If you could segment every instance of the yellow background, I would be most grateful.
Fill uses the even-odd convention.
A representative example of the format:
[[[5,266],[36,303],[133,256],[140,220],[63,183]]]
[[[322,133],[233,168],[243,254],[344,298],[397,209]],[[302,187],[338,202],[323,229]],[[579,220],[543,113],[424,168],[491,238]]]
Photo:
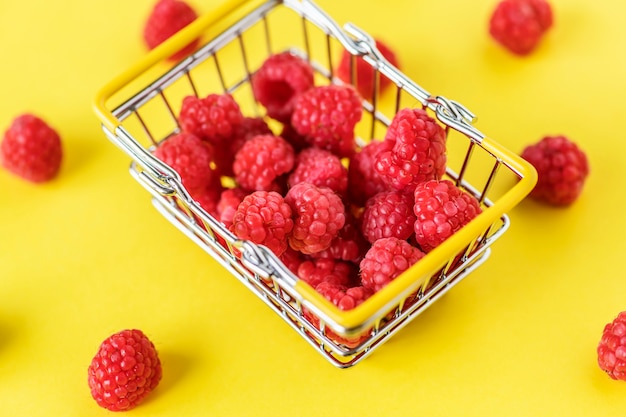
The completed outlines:
[[[394,46],[406,73],[429,91],[461,102],[478,115],[477,127],[517,153],[546,134],[565,134],[578,143],[590,157],[591,173],[581,198],[569,208],[552,208],[527,200],[510,212],[512,227],[494,246],[491,259],[363,362],[346,371],[333,368],[261,302],[154,210],[147,194],[128,174],[129,159],[104,138],[91,106],[96,91],[146,53],[141,37],[141,29],[153,2],[149,0],[0,2],[0,125],[4,131],[16,115],[29,111],[46,119],[63,137],[65,157],[59,177],[50,183],[34,186],[0,170],[0,414],[8,416],[103,416],[111,413],[98,407],[89,394],[86,370],[102,339],[124,328],[140,328],[152,339],[161,355],[164,376],[160,385],[142,405],[128,413],[138,416],[319,416],[323,415],[536,416],[620,416],[626,413],[626,382],[613,381],[597,367],[595,350],[604,325],[626,308],[626,283],[623,272],[626,147],[622,127],[626,93],[626,7],[622,1],[552,0],[556,24],[532,56],[517,58],[493,43],[487,33],[487,20],[496,1],[317,1],[340,23],[351,21]],[[216,2],[189,1],[199,13],[207,12]]]

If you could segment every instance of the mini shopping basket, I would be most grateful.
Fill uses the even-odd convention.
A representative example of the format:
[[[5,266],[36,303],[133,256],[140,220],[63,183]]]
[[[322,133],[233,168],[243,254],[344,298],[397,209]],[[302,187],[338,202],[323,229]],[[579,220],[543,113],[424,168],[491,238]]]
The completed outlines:
[[[432,95],[389,63],[376,48],[373,38],[352,23],[341,27],[314,3],[308,0],[227,0],[211,12],[201,17],[151,52],[142,60],[105,86],[96,97],[95,108],[106,136],[132,159],[129,172],[152,196],[152,203],[162,215],[230,272],[331,363],[338,367],[347,368],[361,361],[491,256],[491,246],[509,227],[506,213],[523,199],[536,183],[536,172],[528,163],[483,134],[472,125],[475,116],[461,104],[443,97]],[[255,103],[250,84],[250,77],[270,54],[286,51],[302,56],[315,68],[316,84],[340,83],[333,72],[340,55],[345,49],[351,54],[354,69],[357,55],[375,69],[373,96],[363,99],[364,115],[356,130],[361,144],[382,137],[395,113],[405,107],[420,107],[439,120],[446,130],[448,163],[445,177],[478,199],[483,209],[481,214],[384,288],[353,310],[341,311],[292,273],[265,247],[238,239],[222,224],[199,206],[189,195],[176,172],[153,156],[152,152],[158,143],[181,130],[176,119],[183,97],[192,94],[199,96],[227,92],[234,96],[245,114],[263,116],[263,108]],[[169,63],[167,57],[199,37],[202,41],[196,52],[176,64]],[[377,87],[384,77],[391,81],[392,88],[380,93]]]

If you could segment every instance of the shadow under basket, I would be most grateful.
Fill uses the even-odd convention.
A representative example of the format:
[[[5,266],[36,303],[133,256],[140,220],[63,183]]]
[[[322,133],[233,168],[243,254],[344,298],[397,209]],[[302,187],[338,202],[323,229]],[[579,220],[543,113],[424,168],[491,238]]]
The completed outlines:
[[[473,114],[459,102],[432,95],[388,62],[376,48],[373,38],[353,24],[339,25],[313,2],[304,0],[278,1],[234,1],[225,2],[176,34],[108,84],[97,95],[94,106],[106,137],[131,158],[130,173],[150,194],[156,210],[217,261],[287,323],[296,332],[334,366],[346,369],[365,358],[484,262],[491,255],[491,246],[510,227],[507,212],[520,202],[536,184],[536,172],[528,163],[476,129]],[[374,69],[372,97],[363,97],[363,116],[356,129],[360,146],[383,137],[393,116],[403,108],[422,108],[440,122],[446,133],[447,165],[445,177],[480,201],[482,213],[385,287],[354,309],[342,312],[295,275],[267,248],[238,238],[194,201],[181,183],[179,174],[155,157],[153,152],[157,144],[180,131],[177,118],[183,98],[189,95],[203,97],[211,93],[229,93],[236,99],[245,115],[264,117],[264,108],[256,102],[250,84],[251,77],[269,55],[287,51],[307,59],[314,69],[316,85],[342,83],[334,73],[341,55],[346,50],[353,56],[351,64],[354,69],[358,56]],[[197,50],[181,61],[173,63],[167,58],[195,39],[201,40]],[[384,79],[391,87],[381,91],[378,87]],[[352,83],[356,85],[356,71],[352,71]]]

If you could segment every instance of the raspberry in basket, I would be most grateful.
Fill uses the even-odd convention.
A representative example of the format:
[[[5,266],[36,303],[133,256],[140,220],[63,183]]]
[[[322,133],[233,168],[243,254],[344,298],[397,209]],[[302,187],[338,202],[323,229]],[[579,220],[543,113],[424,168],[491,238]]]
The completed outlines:
[[[192,22],[197,18],[197,14],[193,8],[185,2],[180,0],[159,0],[154,6],[145,24],[143,33],[144,39],[149,49],[153,49],[162,43],[183,28]],[[193,52],[199,43],[199,39],[196,39],[168,58],[175,61],[183,58]]]
[[[369,248],[369,244],[361,232],[361,226],[360,219],[356,218],[350,211],[346,211],[346,220],[344,225],[337,236],[332,241],[329,247],[322,251],[309,255],[313,258],[327,258],[351,262],[358,264],[362,259],[364,255]]]
[[[355,151],[355,127],[362,117],[361,99],[355,89],[350,86],[327,85],[314,87],[298,96],[296,100],[291,122],[297,133],[304,136],[309,144],[319,148],[328,150],[341,157],[351,156]]]
[[[328,188],[324,187],[318,187],[309,183],[299,183],[289,189],[284,200],[291,206],[294,218],[294,225],[292,233],[289,237],[289,243],[292,248],[306,254],[313,254],[329,248],[333,239],[337,237],[345,222],[346,217],[344,204],[338,195]]]
[[[429,180],[441,178],[445,171],[447,159],[446,154],[446,135],[444,129],[430,116],[421,108],[414,109],[404,108],[395,115],[389,126],[384,140],[394,144],[391,150],[381,152],[377,155],[375,168],[390,188],[411,192],[417,184]]]
[[[348,170],[348,179],[349,183],[348,190],[348,196],[351,202],[358,206],[363,206],[367,200],[378,193],[389,189],[385,181],[379,173],[375,170],[375,166],[377,155],[384,151],[390,151],[393,147],[393,142],[389,141],[384,141],[374,140],[361,148],[361,150],[353,155],[350,159]]]
[[[30,182],[37,183],[49,181],[57,175],[60,169],[63,155],[61,139],[57,132],[42,119],[32,114],[24,114],[15,118],[5,133],[0,148],[0,164],[8,171]]]
[[[282,175],[287,173],[292,170],[295,162],[295,153],[292,146],[281,137],[272,135],[258,135],[244,143],[235,156],[233,166],[233,170],[237,183],[243,188],[249,190],[271,190],[275,185],[275,181]]]
[[[553,25],[553,14],[550,4],[544,0],[501,0],[497,5],[491,16],[489,23],[489,31],[492,37],[499,43],[511,52],[518,55],[526,55],[534,50],[547,30]]]
[[[225,140],[230,140],[237,131],[237,127],[244,122],[244,117],[237,102],[230,94],[210,94],[202,99],[194,96],[187,96],[183,99],[182,106],[179,113],[179,123],[183,131],[192,133],[200,138],[220,147],[225,147]]]
[[[357,57],[355,62],[356,64],[356,83],[353,83],[362,97],[368,100],[372,100],[374,88],[375,72],[374,68],[361,57]],[[351,83],[351,72],[353,56],[348,51],[344,49],[340,62],[337,68],[337,76],[343,81],[347,83]],[[375,43],[376,47],[383,56],[394,67],[399,68],[399,61],[394,51],[385,43],[379,39],[375,39]],[[392,83],[387,77],[380,75],[379,78],[378,91],[382,92],[389,87]]]
[[[412,195],[397,191],[393,190],[379,193],[367,200],[362,216],[362,229],[363,235],[371,244],[379,239],[387,237],[394,237],[403,240],[408,240],[414,232],[414,225],[416,218],[413,210],[414,200]]]
[[[597,357],[600,368],[608,374],[612,379],[626,381],[626,312],[620,312],[615,319],[604,327],[600,342],[597,347]]]
[[[294,170],[290,174],[287,180],[289,187],[301,182],[309,182],[319,187],[321,186],[328,187],[340,195],[344,195],[348,185],[348,172],[347,168],[343,166],[340,158],[329,151],[313,147],[309,147],[301,151],[297,156]]]
[[[170,137],[159,144],[154,153],[156,157],[176,171],[180,175],[182,183],[190,193],[201,192],[213,183],[215,173],[212,168],[211,164],[214,158],[213,149],[211,145],[191,133],[181,132]]]
[[[389,283],[414,264],[424,257],[423,252],[406,241],[393,237],[378,239],[368,251],[360,264],[361,280],[363,286],[377,292]]]
[[[243,145],[249,140],[255,136],[260,135],[272,135],[272,131],[264,119],[257,117],[244,117],[242,123],[236,126],[232,137],[224,141],[225,143],[216,149],[216,169],[221,175],[230,177],[234,176],[233,167],[234,159],[236,154]]]
[[[251,86],[256,100],[264,106],[269,117],[284,123],[289,123],[294,107],[295,99],[302,93],[314,86],[314,76],[313,69],[307,61],[300,57],[287,52],[283,52],[269,56],[251,79]]]
[[[234,215],[239,205],[249,193],[241,188],[238,187],[234,188],[229,188],[222,191],[219,198],[216,208],[217,213],[217,217],[226,227],[230,227],[232,223]]]
[[[297,272],[297,276],[315,289],[321,282],[327,282],[341,285],[348,286],[356,272],[355,265],[339,260],[319,258],[321,259],[311,259],[303,261],[299,266]]]
[[[422,250],[428,253],[468,223],[481,212],[480,204],[475,197],[455,186],[454,182],[447,180],[431,180],[418,185],[414,192],[415,203],[413,212],[416,216],[415,226],[415,239]]]
[[[290,234],[294,226],[291,207],[286,203],[281,195],[273,191],[255,191],[245,197],[238,207],[233,217],[230,229],[238,238],[249,240],[257,244],[264,245],[278,256],[282,255],[288,244],[287,238]]]
[[[119,332],[107,338],[100,346],[88,369],[88,382],[92,396],[100,406],[111,411],[127,411],[138,405],[152,391],[156,388],[162,377],[161,363],[155,346],[141,330],[132,329]]]
[[[556,136],[546,136],[537,143],[527,146],[520,155],[536,168],[538,175],[538,180],[529,197],[558,206],[571,205],[580,195],[589,172],[588,160],[585,154],[573,141],[562,135]]]

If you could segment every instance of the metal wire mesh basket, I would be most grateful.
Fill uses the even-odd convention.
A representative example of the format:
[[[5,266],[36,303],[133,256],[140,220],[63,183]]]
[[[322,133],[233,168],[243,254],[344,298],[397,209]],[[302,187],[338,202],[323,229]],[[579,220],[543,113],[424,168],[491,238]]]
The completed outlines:
[[[103,88],[93,104],[106,136],[132,159],[130,173],[152,196],[152,203],[162,215],[230,272],[330,362],[337,367],[347,368],[361,361],[491,256],[491,246],[509,227],[506,213],[528,194],[536,182],[536,173],[530,165],[476,129],[472,124],[474,117],[461,103],[431,94],[390,64],[376,48],[373,38],[352,23],[341,27],[314,3],[308,0],[228,1],[195,21]],[[315,69],[316,84],[340,83],[335,73],[338,57],[345,49],[355,58],[362,57],[375,71],[373,94],[363,100],[364,117],[356,128],[360,144],[381,138],[396,112],[405,107],[421,107],[441,122],[447,134],[447,168],[445,177],[478,199],[483,209],[481,214],[384,288],[353,310],[341,311],[296,276],[266,248],[237,238],[221,223],[200,207],[183,187],[179,174],[151,154],[158,144],[180,130],[177,115],[183,98],[191,94],[201,97],[218,91],[233,94],[245,113],[263,116],[263,107],[256,103],[250,85],[251,76],[270,54],[286,51],[305,57]],[[192,55],[173,65],[166,58],[198,37],[203,43]],[[382,94],[377,87],[383,78],[390,80],[393,87]]]

